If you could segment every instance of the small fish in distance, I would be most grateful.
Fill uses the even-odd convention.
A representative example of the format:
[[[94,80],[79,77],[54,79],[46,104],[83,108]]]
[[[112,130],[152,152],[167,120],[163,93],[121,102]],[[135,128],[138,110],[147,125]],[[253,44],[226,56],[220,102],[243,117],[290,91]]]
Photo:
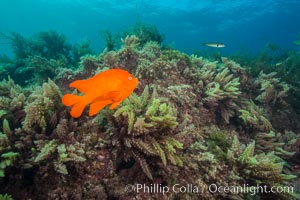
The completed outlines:
[[[216,48],[224,48],[225,46],[225,44],[223,43],[213,42],[215,43],[203,43],[203,45]]]

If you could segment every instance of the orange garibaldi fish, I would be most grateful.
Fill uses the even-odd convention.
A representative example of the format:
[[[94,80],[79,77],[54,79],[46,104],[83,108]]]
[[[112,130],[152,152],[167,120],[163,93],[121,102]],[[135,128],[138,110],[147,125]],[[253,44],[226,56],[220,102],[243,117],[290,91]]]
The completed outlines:
[[[102,109],[107,105],[110,105],[109,109],[113,109],[116,107],[125,99],[131,94],[138,84],[138,80],[132,75],[128,72],[124,70],[120,69],[111,69],[99,73],[92,77],[86,80],[77,80],[69,84],[69,86],[77,89],[85,95],[79,96],[72,94],[68,94],[64,95],[62,99],[62,103],[66,106],[72,106],[70,113],[72,117],[76,118],[80,117],[85,107],[90,104],[89,116],[94,116]]]

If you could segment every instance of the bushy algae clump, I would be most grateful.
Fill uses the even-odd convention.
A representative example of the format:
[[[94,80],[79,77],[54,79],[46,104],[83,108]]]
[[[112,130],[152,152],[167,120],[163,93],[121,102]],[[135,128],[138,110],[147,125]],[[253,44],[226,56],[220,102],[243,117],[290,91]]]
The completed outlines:
[[[176,132],[174,131],[178,124],[176,120],[176,112],[172,106],[158,97],[154,86],[152,94],[151,96],[147,85],[140,97],[135,94],[131,95],[123,104],[119,109],[114,112],[111,119],[107,118],[112,122],[113,141],[119,150],[121,150],[125,161],[128,160],[132,157],[138,162],[146,175],[151,179],[153,179],[152,173],[146,161],[153,157],[159,157],[164,166],[169,162],[175,165],[182,166],[183,164],[179,156],[179,150],[183,148],[181,143],[173,137]]]
[[[141,26],[131,31],[136,35],[127,35],[122,38],[122,46],[118,49],[112,38],[108,38],[107,45],[112,45],[99,55],[93,55],[88,42],[73,46],[68,44],[63,36],[54,32],[41,32],[29,40],[17,34],[10,35],[16,58],[12,60],[0,59],[4,66],[10,66],[17,72],[11,72],[8,67],[0,76],[7,75],[0,83],[0,192],[9,198],[48,199],[222,199],[250,199],[271,197],[275,199],[297,199],[299,191],[296,184],[299,161],[299,115],[294,95],[295,85],[291,86],[281,74],[263,71],[255,75],[247,70],[247,63],[240,64],[228,58],[223,57],[219,60],[210,60],[194,55],[188,55],[177,50],[161,47],[162,38],[155,28]],[[140,83],[133,94],[125,100],[114,110],[102,110],[96,117],[90,118],[85,112],[78,120],[69,116],[69,108],[64,107],[61,102],[62,94],[76,92],[70,90],[68,86],[71,81],[88,78],[102,71],[113,68],[123,68],[138,77]],[[206,188],[213,183],[222,186],[264,186],[268,188],[275,186],[294,186],[295,191],[275,194],[259,193],[253,195],[242,193],[211,193],[207,190],[197,193],[139,193],[124,190],[126,185],[135,183],[158,184],[171,187],[175,184],[184,185],[191,184],[199,188]],[[143,35],[135,30],[146,30]],[[51,46],[47,51],[41,48]],[[36,73],[27,77],[28,72]]]

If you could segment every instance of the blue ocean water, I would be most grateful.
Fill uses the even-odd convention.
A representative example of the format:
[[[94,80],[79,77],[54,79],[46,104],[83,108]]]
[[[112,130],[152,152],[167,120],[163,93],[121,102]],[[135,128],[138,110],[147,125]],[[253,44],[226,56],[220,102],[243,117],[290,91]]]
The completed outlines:
[[[300,30],[300,0],[294,0],[178,0],[134,0],[130,1],[118,0],[7,0],[0,0],[0,33],[11,31],[17,32],[25,36],[30,36],[39,31],[52,30],[65,34],[71,43],[85,39],[90,40],[95,50],[101,51],[104,45],[100,35],[100,31],[107,30],[115,33],[139,22],[156,25],[158,29],[165,37],[164,43],[170,44],[175,48],[190,53],[197,51],[214,51],[215,49],[203,46],[202,43],[209,42],[221,42],[226,44],[226,48],[221,50],[224,55],[241,51],[257,53],[269,43],[274,43],[285,49],[293,49],[297,47],[293,44]],[[10,54],[9,45],[0,37],[0,54]]]

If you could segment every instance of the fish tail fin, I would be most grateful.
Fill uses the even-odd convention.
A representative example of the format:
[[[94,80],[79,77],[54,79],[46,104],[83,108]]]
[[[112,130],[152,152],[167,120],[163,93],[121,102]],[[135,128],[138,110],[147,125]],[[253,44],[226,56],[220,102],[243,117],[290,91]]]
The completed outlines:
[[[83,112],[83,111],[87,104],[85,102],[84,96],[79,96],[72,94],[65,94],[62,99],[62,103],[66,106],[72,106],[70,113],[72,117],[76,118],[80,117]]]

